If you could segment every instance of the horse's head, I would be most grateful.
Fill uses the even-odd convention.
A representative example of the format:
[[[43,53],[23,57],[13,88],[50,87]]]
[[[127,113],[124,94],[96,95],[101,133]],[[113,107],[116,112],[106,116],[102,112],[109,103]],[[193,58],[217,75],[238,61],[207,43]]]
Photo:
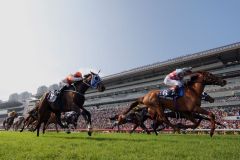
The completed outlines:
[[[100,92],[103,92],[105,89],[105,87],[102,81],[102,80],[98,74],[91,72],[90,73],[84,76],[84,82],[88,84],[91,88],[96,89]]]
[[[215,75],[209,72],[203,71],[199,71],[195,73],[194,73],[192,77],[191,76],[191,81],[194,82],[200,82],[204,84],[205,85],[217,85],[222,86],[222,87],[226,85],[227,81],[223,79],[222,78]]]

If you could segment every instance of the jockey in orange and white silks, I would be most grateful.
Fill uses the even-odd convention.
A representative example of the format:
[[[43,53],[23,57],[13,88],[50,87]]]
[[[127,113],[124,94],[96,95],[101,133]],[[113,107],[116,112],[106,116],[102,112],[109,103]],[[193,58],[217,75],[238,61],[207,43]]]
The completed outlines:
[[[192,67],[186,67],[188,68],[177,69],[167,75],[164,80],[164,84],[169,85],[167,86],[171,86],[174,88],[174,92],[175,91],[179,88],[183,86],[183,80],[184,76],[185,76],[192,73]]]
[[[83,74],[79,71],[78,71],[73,74],[68,75],[67,77],[60,82],[60,92],[65,89],[73,83],[79,81],[83,80],[82,75]]]
[[[79,72],[74,73],[76,74],[71,74],[66,77],[66,78],[61,81],[61,82],[63,86],[67,85],[68,86],[75,82],[80,81],[84,78],[82,78],[82,73],[78,71]]]

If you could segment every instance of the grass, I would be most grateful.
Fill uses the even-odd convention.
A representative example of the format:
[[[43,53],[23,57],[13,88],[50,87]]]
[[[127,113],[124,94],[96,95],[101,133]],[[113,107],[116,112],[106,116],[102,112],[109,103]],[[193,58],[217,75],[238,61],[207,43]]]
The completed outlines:
[[[17,132],[0,132],[0,159],[3,160],[32,159],[41,160],[50,159],[52,160],[57,159],[68,160],[72,159],[103,160],[129,160],[162,160],[160,159],[168,160],[177,159],[186,160],[195,159],[193,160],[202,159],[204,160],[215,159],[219,160],[224,159],[230,160],[239,159],[240,155],[240,135],[216,135],[212,138],[207,135],[188,135],[164,134],[157,136],[153,135],[137,134],[109,133],[111,134],[103,133],[94,133],[92,137],[88,137],[86,133],[73,133],[69,134],[63,133],[52,133],[48,132],[44,135],[41,134],[40,137],[36,137],[36,133],[25,132],[21,133]]]

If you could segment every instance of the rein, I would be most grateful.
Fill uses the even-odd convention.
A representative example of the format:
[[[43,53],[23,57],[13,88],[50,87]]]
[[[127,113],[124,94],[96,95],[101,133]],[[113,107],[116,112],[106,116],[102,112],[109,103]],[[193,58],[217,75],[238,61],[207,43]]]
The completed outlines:
[[[83,83],[90,87],[92,86],[85,81],[83,81]]]
[[[64,92],[71,92],[76,93],[83,96],[85,95],[81,93],[73,90],[64,90]]]

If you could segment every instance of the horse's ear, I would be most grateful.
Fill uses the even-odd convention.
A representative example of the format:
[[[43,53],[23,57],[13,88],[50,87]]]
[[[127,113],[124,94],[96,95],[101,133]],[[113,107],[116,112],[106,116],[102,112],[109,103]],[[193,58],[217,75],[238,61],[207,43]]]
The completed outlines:
[[[101,69],[98,71],[98,75],[100,73]]]
[[[95,74],[91,71],[90,72],[91,74]]]

